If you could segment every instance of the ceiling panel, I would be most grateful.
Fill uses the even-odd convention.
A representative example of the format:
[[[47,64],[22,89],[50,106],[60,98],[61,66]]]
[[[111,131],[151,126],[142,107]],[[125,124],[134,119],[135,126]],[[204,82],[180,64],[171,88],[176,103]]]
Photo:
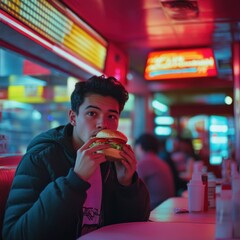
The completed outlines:
[[[147,53],[153,50],[166,49],[174,49],[190,47],[211,46],[214,52],[218,68],[218,73],[217,81],[209,86],[203,80],[202,87],[197,91],[188,91],[189,101],[194,103],[198,101],[193,95],[198,94],[205,96],[206,101],[214,98],[214,93],[216,93],[216,100],[220,94],[228,94],[233,92],[233,87],[231,63],[232,56],[231,49],[233,40],[240,40],[240,0],[181,0],[175,1],[167,0],[106,0],[102,1],[98,0],[62,0],[63,3],[70,8],[97,31],[108,40],[116,44],[128,55],[130,64],[130,69],[140,75],[144,82],[143,74]],[[153,83],[148,84],[150,90],[162,91],[167,95],[169,90],[169,83],[173,88],[176,81],[173,80],[171,83],[162,81],[154,84],[158,87],[152,88]],[[180,104],[182,97],[177,95],[176,90],[174,95],[169,93],[171,100],[171,104]],[[195,82],[187,81],[188,88],[195,89]],[[198,9],[198,14],[189,12],[197,5]],[[173,19],[174,14],[181,17],[181,19]],[[220,80],[221,90],[217,88],[218,82]],[[172,6],[169,10],[164,6],[168,5]],[[179,7],[180,4],[187,4],[186,6]],[[204,91],[203,87],[208,88],[208,91]],[[168,83],[168,88],[163,85]],[[189,7],[192,3],[193,7]]]

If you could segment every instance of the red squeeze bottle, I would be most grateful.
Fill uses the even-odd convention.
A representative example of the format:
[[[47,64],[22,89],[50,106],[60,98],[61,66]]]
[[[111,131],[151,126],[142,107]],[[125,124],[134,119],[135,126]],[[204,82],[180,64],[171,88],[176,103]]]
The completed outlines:
[[[202,180],[204,187],[205,185],[204,192],[204,202],[203,211],[208,211],[208,177],[207,172],[204,171],[202,174]]]

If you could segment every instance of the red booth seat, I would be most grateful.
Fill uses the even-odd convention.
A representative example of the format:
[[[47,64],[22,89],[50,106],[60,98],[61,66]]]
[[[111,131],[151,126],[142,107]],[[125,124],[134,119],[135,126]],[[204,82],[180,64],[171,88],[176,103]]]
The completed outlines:
[[[2,232],[3,216],[4,218],[5,207],[8,196],[11,186],[13,179],[15,174],[16,168],[22,156],[20,155],[10,155],[6,156],[0,156],[0,229]],[[0,238],[1,240],[1,236],[0,234]]]
[[[22,155],[3,155],[1,156],[0,154],[0,166],[17,166],[20,161],[22,157]]]

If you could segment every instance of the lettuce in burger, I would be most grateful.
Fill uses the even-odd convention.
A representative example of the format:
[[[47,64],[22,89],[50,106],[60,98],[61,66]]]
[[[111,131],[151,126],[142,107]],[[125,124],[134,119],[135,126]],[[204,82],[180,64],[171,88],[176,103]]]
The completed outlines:
[[[98,145],[104,144],[108,144],[112,147],[102,150],[101,150],[109,160],[117,160],[122,159],[122,155],[121,157],[120,152],[125,144],[127,143],[128,139],[124,134],[117,130],[106,129],[102,129],[104,130],[99,131],[96,136],[96,140],[89,146],[92,147]]]

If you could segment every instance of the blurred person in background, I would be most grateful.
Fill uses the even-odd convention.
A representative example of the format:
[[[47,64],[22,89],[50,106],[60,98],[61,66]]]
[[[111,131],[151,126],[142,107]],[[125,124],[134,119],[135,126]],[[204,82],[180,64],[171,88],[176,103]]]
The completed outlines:
[[[112,77],[94,76],[84,82],[78,82],[71,96],[71,108],[69,112],[69,123],[47,131],[39,135],[32,140],[16,171],[6,207],[3,229],[3,240],[41,240],[45,239],[58,240],[62,239],[74,240],[81,236],[102,226],[124,222],[147,221],[150,213],[149,193],[145,185],[136,173],[137,162],[133,150],[127,143],[121,151],[122,160],[118,161],[108,161],[103,153],[99,152],[111,146],[108,144],[91,147],[97,133],[103,129],[117,130],[120,116],[128,97],[128,93],[120,82]]]
[[[191,138],[186,138],[176,137],[174,140],[173,148],[170,154],[173,161],[179,173],[180,178],[186,181],[190,180],[192,175],[194,162],[198,160],[198,156],[197,156],[193,147],[192,140]]]
[[[137,166],[137,170],[139,177],[143,180],[147,187],[150,194],[151,211],[152,210],[164,201],[169,198],[175,196],[175,189],[173,176],[170,168],[167,163],[158,156],[159,150],[159,143],[157,138],[152,134],[146,133],[141,134],[136,140],[134,149],[138,163]]]
[[[166,144],[167,141],[165,140],[159,140],[159,152],[158,154],[160,158],[166,162],[169,166],[172,172],[174,180],[175,188],[175,196],[181,196],[183,192],[187,189],[187,181],[184,180],[179,177],[179,173],[171,157],[171,154],[167,151]]]

